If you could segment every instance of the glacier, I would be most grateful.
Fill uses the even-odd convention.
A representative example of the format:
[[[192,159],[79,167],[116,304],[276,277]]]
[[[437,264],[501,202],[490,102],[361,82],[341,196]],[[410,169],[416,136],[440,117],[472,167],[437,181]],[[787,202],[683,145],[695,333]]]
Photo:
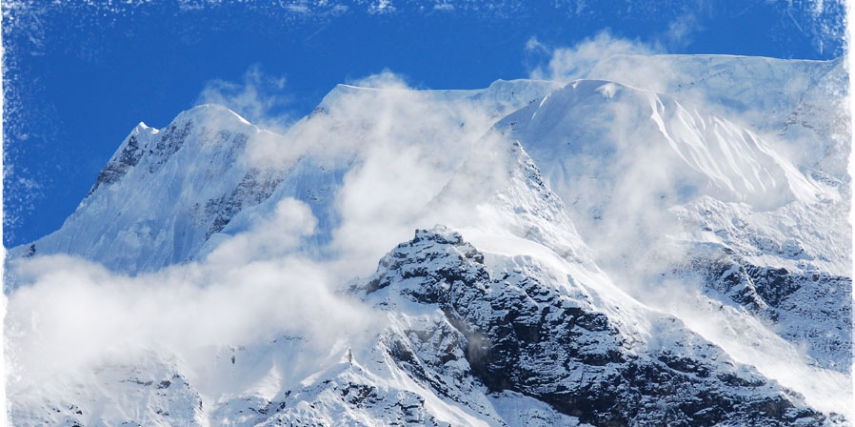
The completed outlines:
[[[389,73],[332,89],[313,112],[283,132],[261,128],[221,105],[200,105],[182,113],[160,131],[141,123],[125,138],[85,198],[59,230],[32,243],[9,249],[5,263],[7,392],[11,423],[22,426],[119,426],[429,425],[506,426],[539,425],[850,425],[853,419],[850,182],[846,162],[851,150],[847,74],[842,60],[824,62],[709,55],[659,55],[610,57],[577,81],[501,80],[481,90],[414,90]]]

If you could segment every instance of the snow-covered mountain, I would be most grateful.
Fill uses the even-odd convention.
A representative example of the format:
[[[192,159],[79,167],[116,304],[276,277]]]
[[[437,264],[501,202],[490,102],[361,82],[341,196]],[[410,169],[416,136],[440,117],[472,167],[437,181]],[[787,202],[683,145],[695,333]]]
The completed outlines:
[[[400,425],[528,426],[533,425],[850,425],[853,418],[852,363],[850,179],[839,159],[850,154],[849,119],[842,102],[848,85],[841,63],[707,56],[616,57],[594,69],[590,78],[567,83],[523,80],[497,82],[482,91],[416,91],[383,74],[361,86],[337,86],[311,114],[281,134],[258,128],[222,106],[203,105],[184,112],[162,131],[141,124],[126,138],[77,210],[56,233],[9,251],[6,263],[8,392],[11,423],[22,426],[181,425],[217,426]],[[627,64],[640,72],[623,78]]]
[[[366,140],[374,136],[364,132],[378,118],[373,110],[365,111],[358,120],[353,120],[353,103],[373,103],[379,90],[341,85],[328,94],[312,115],[299,122],[286,135],[278,135],[253,125],[232,111],[217,105],[201,105],[180,114],[163,130],[152,129],[142,123],[131,132],[99,175],[90,192],[60,230],[30,244],[10,249],[10,258],[38,254],[70,254],[96,261],[114,270],[134,274],[188,261],[209,250],[222,238],[218,233],[235,234],[249,225],[240,212],[269,200],[272,204],[289,196],[309,204],[321,223],[318,234],[322,245],[336,225],[336,214],[330,204],[344,176],[359,159]],[[458,111],[471,103],[483,104],[489,118],[498,118],[543,96],[558,85],[553,82],[529,81],[497,81],[486,90],[426,92],[409,101],[440,105],[459,104]],[[426,138],[458,138],[463,132],[456,129],[468,119],[465,112],[455,111],[438,123],[425,124]],[[436,129],[447,123],[451,129]],[[214,244],[204,245],[214,235]]]

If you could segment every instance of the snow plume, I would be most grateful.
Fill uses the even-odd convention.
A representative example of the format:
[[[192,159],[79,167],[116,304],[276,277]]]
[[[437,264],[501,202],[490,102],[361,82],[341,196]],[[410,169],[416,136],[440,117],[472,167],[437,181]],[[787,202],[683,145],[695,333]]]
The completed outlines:
[[[530,77],[534,79],[542,79],[566,82],[588,77],[590,73],[600,62],[613,56],[630,54],[649,55],[664,53],[661,46],[645,43],[640,41],[613,37],[609,31],[602,31],[592,38],[587,38],[571,47],[561,47],[552,49],[542,44],[534,38],[530,39],[526,47],[528,51],[539,51],[547,53],[550,57],[548,64],[538,66],[530,72]]]
[[[348,85],[339,85],[326,96],[314,113],[291,128],[284,136],[284,140],[274,140],[250,148],[256,152],[250,156],[255,160],[271,162],[277,167],[285,167],[299,157],[308,156],[328,166],[333,166],[339,163],[368,159],[379,150],[406,148],[422,150],[429,159],[435,161],[449,148],[466,149],[466,144],[459,141],[459,137],[477,129],[483,132],[488,125],[481,108],[465,99],[464,93],[427,92],[410,89],[401,77],[387,71],[355,81]],[[447,168],[449,161],[441,161]]]
[[[682,50],[692,43],[692,36],[695,31],[699,29],[699,25],[697,15],[692,12],[688,12],[676,17],[673,21],[670,22],[663,38],[663,43],[667,46],[671,52]]]
[[[254,124],[273,131],[285,131],[289,123],[289,118],[282,111],[288,104],[288,98],[284,93],[286,79],[282,77],[273,77],[265,74],[258,65],[249,68],[243,76],[243,82],[237,83],[216,79],[207,82],[198,99],[196,104],[215,104],[222,105],[236,112]]]
[[[684,90],[682,86],[690,87],[702,73],[700,69],[686,70],[676,59],[678,55],[668,55],[662,42],[646,42],[617,37],[605,30],[572,46],[551,48],[533,39],[528,42],[527,49],[545,54],[549,58],[547,63],[539,65],[530,71],[530,78],[569,82],[580,79],[593,79],[611,81],[642,90],[675,95],[679,93],[680,101],[721,109],[717,104],[706,100],[706,87],[701,86],[689,91]],[[691,14],[673,21],[666,35],[664,44],[678,43],[687,35]],[[716,92],[719,97],[723,94]]]
[[[529,76],[567,82],[578,79],[592,79],[612,81],[642,90],[668,94],[685,106],[721,117],[752,130],[767,139],[775,150],[782,151],[799,166],[814,168],[819,161],[833,167],[836,176],[845,175],[845,165],[835,159],[848,158],[848,152],[840,153],[844,140],[849,138],[848,108],[845,102],[848,90],[848,75],[842,59],[828,62],[819,67],[804,61],[756,57],[742,57],[723,55],[666,55],[663,47],[684,36],[692,21],[692,14],[674,21],[663,42],[646,42],[615,37],[606,31],[570,47],[551,48],[533,39],[528,42],[527,50],[548,55],[548,62],[533,69]],[[803,118],[809,121],[818,120],[813,129],[804,125]]]
[[[325,251],[341,269],[349,275],[370,273],[381,256],[397,244],[410,238],[415,227],[432,227],[436,223],[421,223],[419,219],[428,204],[441,190],[473,149],[490,150],[479,142],[495,120],[495,99],[482,99],[467,91],[420,91],[409,88],[400,77],[387,71],[334,89],[312,115],[296,124],[282,137],[252,147],[251,158],[286,169],[299,162],[309,168],[339,171],[342,177],[330,203],[338,218]],[[529,100],[520,95],[520,101],[508,101],[507,108]]]
[[[444,109],[442,100],[432,100],[426,94],[406,89],[390,76],[381,76],[365,82],[379,90],[363,90],[339,100],[330,108],[345,115],[338,120],[354,117],[364,130],[356,142],[361,145],[358,163],[345,177],[337,202],[337,209],[342,215],[342,226],[335,232],[333,246],[337,252],[352,256],[367,255],[375,260],[395,244],[410,237],[417,218],[429,202],[440,191],[456,168],[460,165],[477,139],[489,126],[487,118],[479,114],[479,109],[470,109],[469,102],[453,103]],[[371,236],[388,236],[380,239]]]

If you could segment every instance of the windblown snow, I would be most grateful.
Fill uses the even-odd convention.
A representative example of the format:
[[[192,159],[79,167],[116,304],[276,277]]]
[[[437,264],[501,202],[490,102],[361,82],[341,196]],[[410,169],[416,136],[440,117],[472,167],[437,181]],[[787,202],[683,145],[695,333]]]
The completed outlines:
[[[160,131],[141,123],[124,140],[74,214],[54,234],[9,250],[6,262],[6,385],[12,423],[19,426],[197,426],[422,425],[449,426],[720,425],[851,425],[853,417],[850,181],[845,162],[851,147],[844,63],[721,56],[619,56],[600,63],[587,78],[566,83],[530,80],[499,81],[482,90],[413,90],[389,73],[334,88],[313,112],[281,134],[255,126],[223,106],[201,105],[180,114]]]

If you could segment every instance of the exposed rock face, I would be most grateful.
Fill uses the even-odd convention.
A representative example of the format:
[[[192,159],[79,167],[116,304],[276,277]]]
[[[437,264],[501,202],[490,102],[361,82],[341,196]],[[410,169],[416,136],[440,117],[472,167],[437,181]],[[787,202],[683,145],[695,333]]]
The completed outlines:
[[[852,281],[850,277],[839,276],[819,271],[811,272],[791,271],[783,267],[757,266],[726,248],[720,249],[700,251],[687,264],[676,266],[671,274],[682,280],[698,280],[709,293],[725,296],[722,301],[743,307],[778,331],[779,336],[797,345],[804,346],[817,365],[848,374],[852,367],[851,308],[851,297]]]
[[[399,366],[443,395],[447,377],[473,376],[492,393],[511,391],[546,402],[557,410],[592,425],[698,425],[739,424],[790,425],[797,422],[807,425],[820,425],[824,417],[800,403],[800,399],[749,369],[735,365],[721,350],[697,336],[681,330],[677,319],[660,317],[655,327],[671,330],[675,341],[651,350],[646,343],[635,342],[587,301],[575,299],[553,283],[542,283],[543,274],[535,262],[525,271],[506,271],[492,278],[484,264],[484,256],[458,234],[441,229],[433,231],[418,230],[413,240],[400,245],[380,262],[378,272],[356,291],[365,294],[366,299],[387,310],[398,310],[408,302],[438,307],[450,327],[443,331],[419,330],[407,331],[407,338],[393,341],[389,350]],[[463,359],[470,366],[462,372],[447,372]]]
[[[139,145],[138,137],[132,133],[129,137],[117,156],[112,159],[102,170],[99,174],[94,185],[87,195],[87,197],[97,190],[99,187],[108,186],[116,182],[124,176],[132,168],[136,166],[142,156],[143,152]]]

